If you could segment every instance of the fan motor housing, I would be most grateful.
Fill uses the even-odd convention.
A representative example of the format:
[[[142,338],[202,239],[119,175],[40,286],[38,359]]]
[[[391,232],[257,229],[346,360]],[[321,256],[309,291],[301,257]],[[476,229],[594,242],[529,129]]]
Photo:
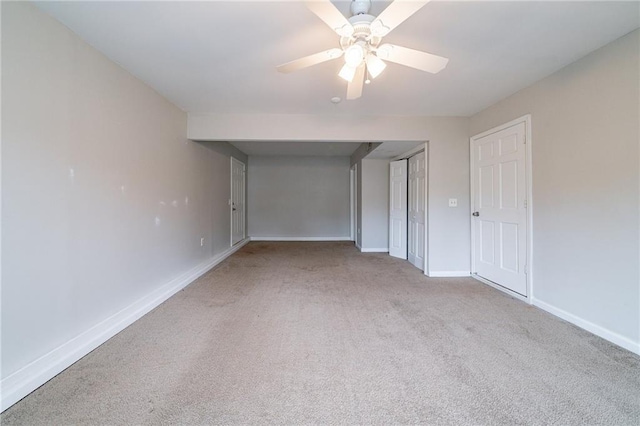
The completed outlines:
[[[353,15],[364,14],[368,14],[369,10],[370,10],[371,2],[370,0],[352,0],[350,7],[351,12]]]
[[[340,41],[341,47],[346,48],[359,40],[363,40],[372,47],[377,47],[380,43],[382,38],[371,34],[371,24],[377,17],[367,14],[357,14],[348,19],[354,30],[353,36],[347,37],[342,37]],[[354,1],[352,4],[357,2]]]

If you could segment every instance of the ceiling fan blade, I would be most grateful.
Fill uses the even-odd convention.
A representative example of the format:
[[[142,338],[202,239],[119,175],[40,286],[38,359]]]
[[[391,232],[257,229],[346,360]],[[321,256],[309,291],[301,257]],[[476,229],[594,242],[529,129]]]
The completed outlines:
[[[337,33],[342,36],[350,36],[354,33],[354,28],[343,14],[332,4],[330,0],[307,0],[306,3],[307,8],[313,12],[331,28]]]
[[[360,98],[362,94],[365,76],[365,67],[366,66],[362,65],[357,68],[354,78],[349,83],[347,89],[347,100],[352,100]]]
[[[431,0],[394,0],[372,23],[371,28],[373,32],[380,36],[384,36],[395,28],[411,16],[429,2]]]
[[[304,57],[278,66],[277,70],[282,73],[289,73],[311,66],[340,57],[343,53],[342,49],[335,48]]]
[[[450,59],[405,47],[389,44],[383,44],[377,48],[376,54],[379,58],[385,60],[409,67],[435,74],[439,72],[446,67],[449,60]]]

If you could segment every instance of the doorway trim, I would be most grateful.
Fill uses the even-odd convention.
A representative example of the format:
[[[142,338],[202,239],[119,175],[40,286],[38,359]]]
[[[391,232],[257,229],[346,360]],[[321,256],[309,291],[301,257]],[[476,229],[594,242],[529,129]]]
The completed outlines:
[[[470,253],[471,277],[480,281],[525,302],[529,304],[533,304],[534,297],[533,282],[533,207],[532,184],[532,145],[531,114],[528,114],[498,126],[476,135],[472,136],[469,143],[470,165],[470,208],[469,215],[471,235],[471,248]],[[524,122],[525,128],[525,169],[526,217],[526,234],[527,240],[526,244],[527,252],[525,258],[525,268],[527,291],[527,296],[523,296],[477,275],[475,272],[476,268],[475,263],[475,222],[471,214],[475,209],[475,178],[474,174],[475,160],[473,153],[473,145],[476,140],[516,125]]]
[[[356,239],[357,213],[357,164],[354,164],[350,169],[350,239],[356,243]]]

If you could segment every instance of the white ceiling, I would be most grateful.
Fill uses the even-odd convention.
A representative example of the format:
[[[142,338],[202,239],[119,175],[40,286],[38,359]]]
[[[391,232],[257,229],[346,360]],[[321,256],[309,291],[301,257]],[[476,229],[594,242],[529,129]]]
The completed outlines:
[[[262,141],[234,141],[230,143],[247,155],[256,156],[350,156],[360,145],[360,143],[346,142],[284,142]]]
[[[338,37],[300,2],[242,1],[176,2],[45,2],[38,5],[66,25],[92,45],[154,88],[185,111],[197,113],[300,113],[309,114],[469,116],[640,26],[640,2],[521,2],[431,2],[386,37],[385,41],[449,57],[449,66],[436,76],[393,64],[365,90],[362,98],[334,105],[329,101],[332,96],[345,97],[346,84],[336,74],[340,67],[340,59],[287,75],[276,72],[276,65],[313,53],[337,46]],[[378,14],[387,3],[373,1],[372,14]],[[348,1],[337,5],[347,14]]]
[[[362,143],[346,142],[325,142],[257,141],[232,141],[230,143],[244,153],[251,156],[350,156]],[[423,142],[409,141],[386,141],[377,146],[372,152],[367,155],[367,158],[380,159],[389,159],[405,153]],[[217,142],[207,142],[210,143],[219,143]]]
[[[370,159],[390,159],[396,157],[405,153],[425,142],[407,141],[386,141],[377,147],[370,153],[366,157]]]

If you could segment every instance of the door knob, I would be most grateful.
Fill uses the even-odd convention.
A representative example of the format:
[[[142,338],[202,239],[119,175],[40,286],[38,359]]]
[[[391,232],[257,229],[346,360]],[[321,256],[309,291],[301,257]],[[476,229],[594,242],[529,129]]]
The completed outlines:
[[[479,212],[475,211],[477,212],[473,212],[472,215],[473,216],[477,217],[479,216]]]

